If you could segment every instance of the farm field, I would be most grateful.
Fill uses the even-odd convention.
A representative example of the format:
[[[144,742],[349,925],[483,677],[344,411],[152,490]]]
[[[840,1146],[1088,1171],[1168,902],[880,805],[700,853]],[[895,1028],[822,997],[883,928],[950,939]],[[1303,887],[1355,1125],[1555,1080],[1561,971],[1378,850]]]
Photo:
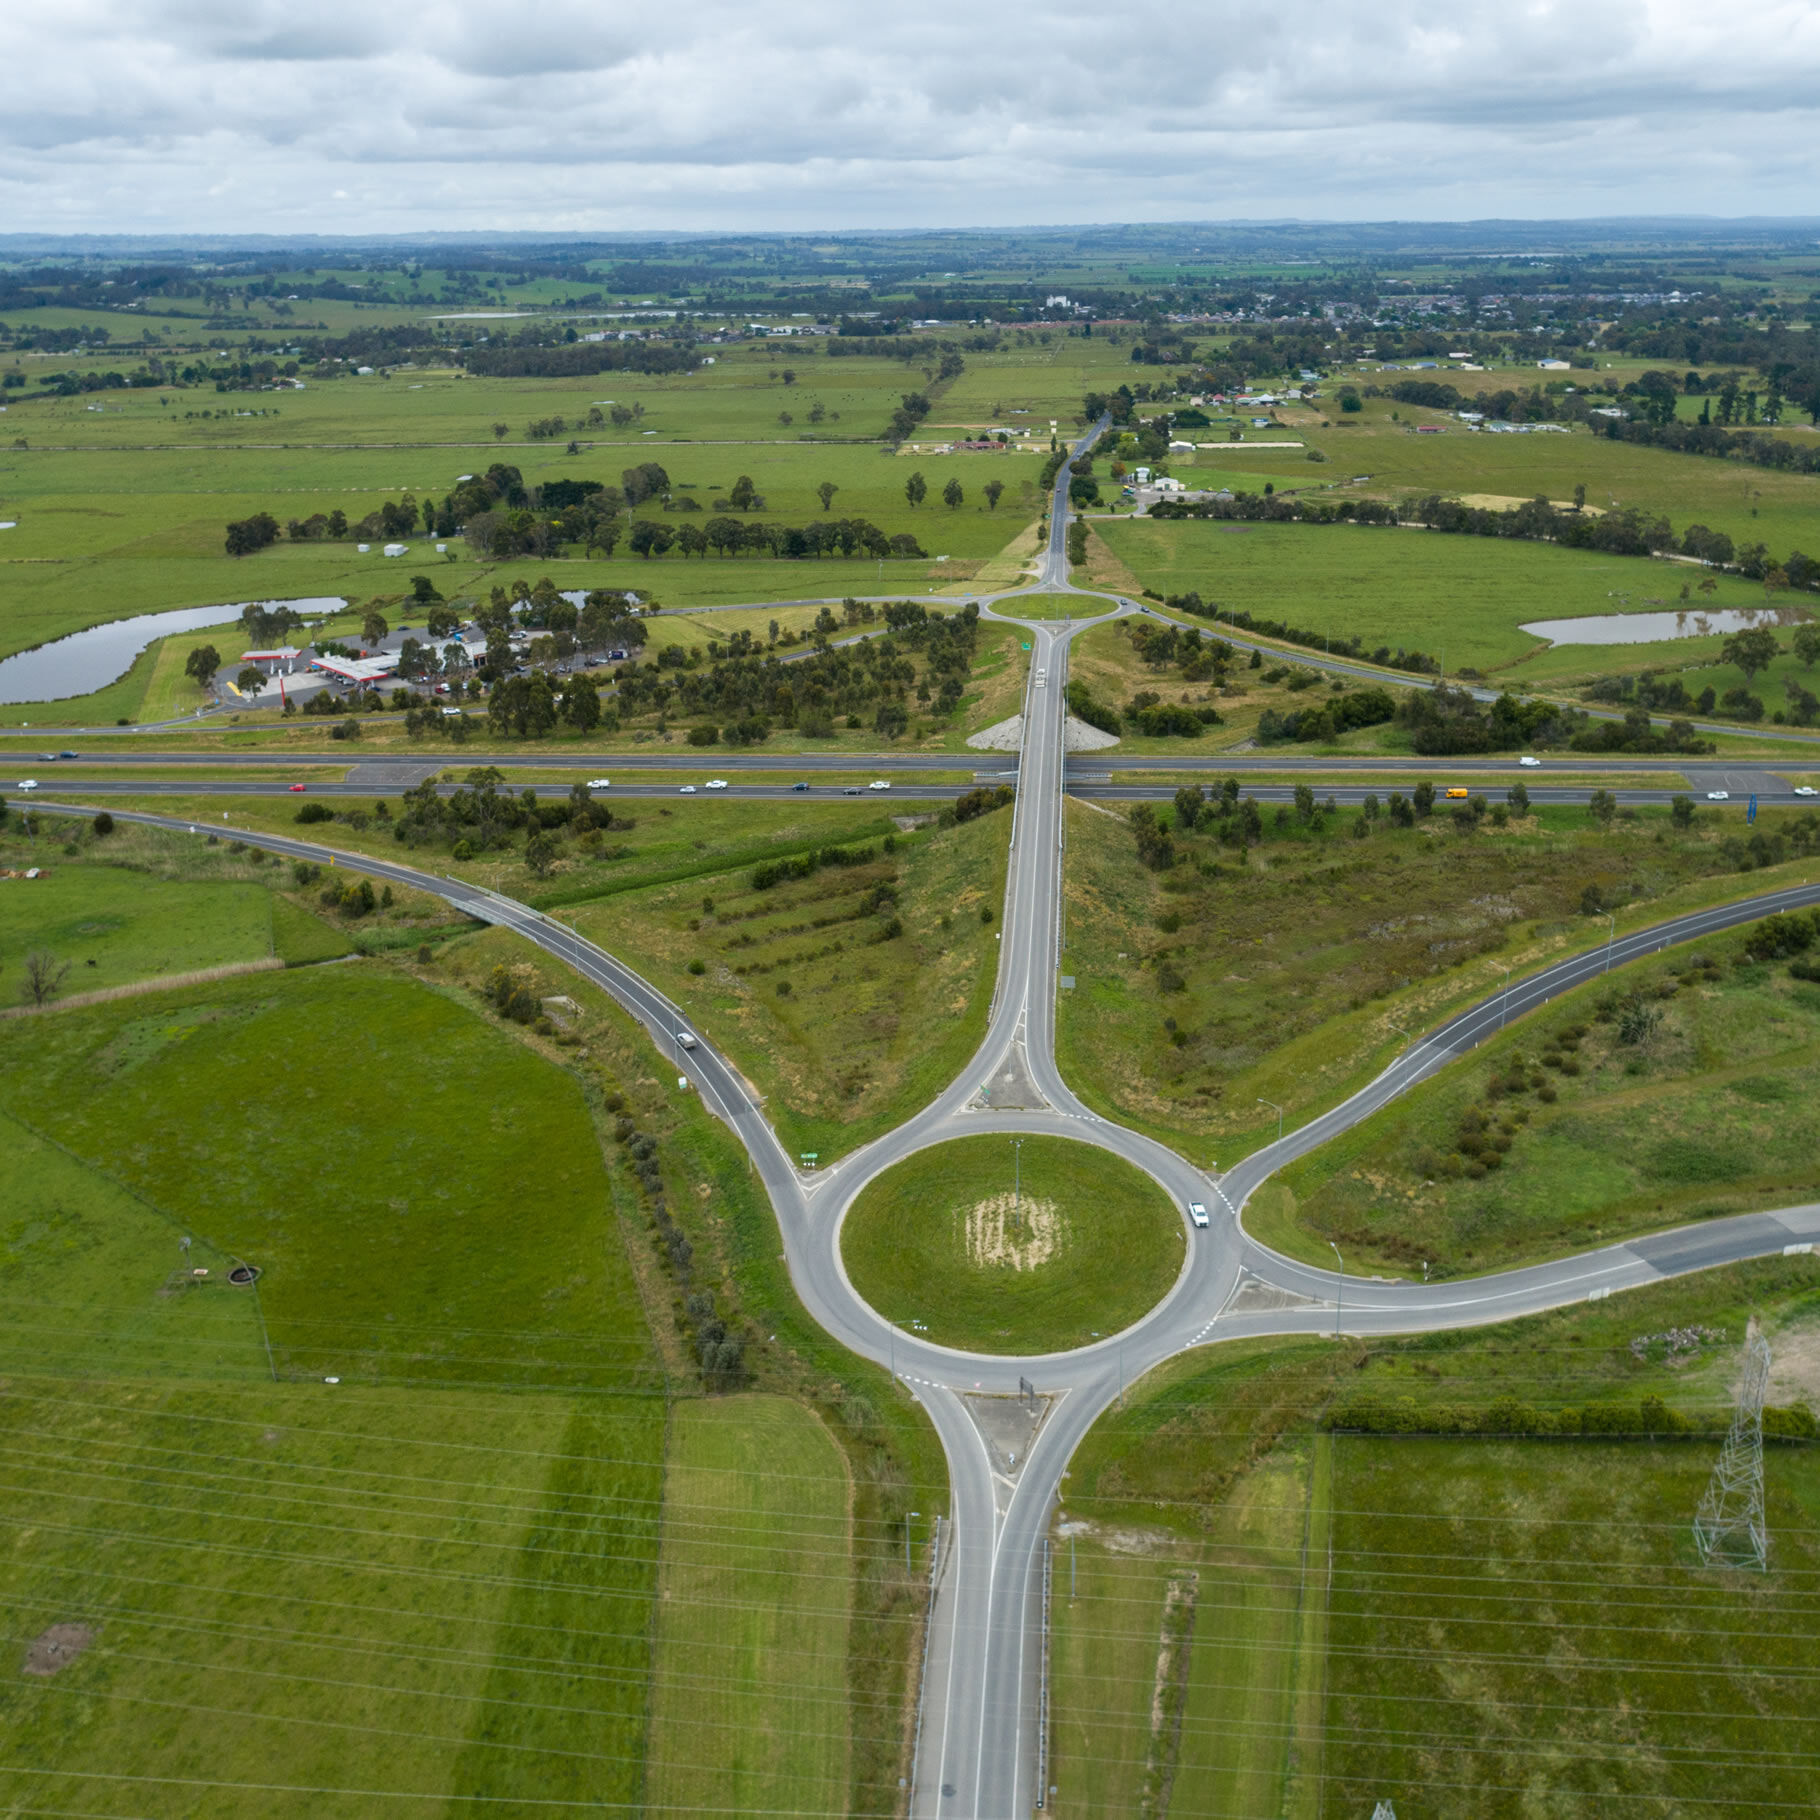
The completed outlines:
[[[1185,1215],[1152,1180],[1124,1161],[1086,1144],[1038,1136],[1017,1143],[1001,1135],[952,1140],[896,1164],[867,1186],[846,1216],[840,1239],[844,1267],[861,1295],[886,1318],[940,1344],[975,1352],[1027,1354],[1069,1349],[1130,1324],[1168,1293],[1184,1263]]]
[[[1585,809],[1547,807],[1471,834],[1434,818],[1400,830],[1380,816],[1366,840],[1352,836],[1363,810],[1342,810],[1302,824],[1291,809],[1263,813],[1260,843],[1242,851],[1171,828],[1175,864],[1158,873],[1142,865],[1130,818],[1100,804],[1069,803],[1068,942],[1075,987],[1058,1001],[1057,1053],[1066,1077],[1088,1103],[1175,1145],[1195,1160],[1228,1163],[1276,1134],[1275,1101],[1292,1125],[1336,1102],[1391,1059],[1404,1042],[1398,1026],[1417,1032],[1541,962],[1605,939],[1606,917],[1585,912],[1588,886],[1610,903],[1621,930],[1661,920],[1681,909],[1753,894],[1811,874],[1809,825],[1802,812],[1769,812],[1748,830],[1741,815],[1702,807],[1689,833],[1676,833],[1667,812],[1640,808],[1601,833]],[[1763,831],[1762,870],[1746,836]]]
[[[1346,1815],[1385,1798],[1416,1807],[1448,1788],[1495,1808],[1547,1758],[1550,1798],[1589,1815],[1619,1801],[1684,1802],[1743,1814],[1795,1800],[1792,1764],[1757,1747],[1764,1718],[1806,1724],[1805,1684],[1820,1663],[1805,1615],[1816,1573],[1813,1516],[1820,1493],[1812,1444],[1771,1445],[1766,1462],[1773,1564],[1768,1578],[1699,1569],[1688,1532],[1715,1455],[1746,1320],[1762,1319],[1775,1357],[1771,1401],[1813,1403],[1820,1271],[1811,1259],[1773,1259],[1474,1334],[1364,1344],[1290,1340],[1219,1345],[1158,1369],[1097,1425],[1081,1448],[1055,1527],[1054,1770],[1059,1814],[1128,1814],[1168,1797],[1177,1811]],[[1583,1405],[1639,1430],[1634,1438],[1500,1439],[1496,1425]],[[1368,1404],[1394,1408],[1408,1435],[1335,1433]],[[1687,1437],[1643,1439],[1648,1397],[1668,1409]],[[1716,1757],[1729,1764],[1722,1792],[1710,1780]]]
[[[1511,541],[1441,535],[1411,528],[1232,524],[1210,521],[1101,521],[1093,529],[1145,585],[1164,595],[1189,592],[1262,617],[1289,619],[1312,630],[1442,656],[1451,678],[1468,669],[1512,690],[1554,691],[1613,671],[1711,669],[1726,688],[1744,684],[1742,671],[1716,666],[1722,641],[1717,635],[1639,645],[1554,646],[1520,630],[1524,622],[1634,611],[1764,607],[1763,588],[1738,577],[1717,577],[1715,592],[1680,601],[1681,585],[1701,579],[1696,568]],[[1785,656],[1751,685],[1767,702],[1780,702],[1782,674],[1804,674]]]

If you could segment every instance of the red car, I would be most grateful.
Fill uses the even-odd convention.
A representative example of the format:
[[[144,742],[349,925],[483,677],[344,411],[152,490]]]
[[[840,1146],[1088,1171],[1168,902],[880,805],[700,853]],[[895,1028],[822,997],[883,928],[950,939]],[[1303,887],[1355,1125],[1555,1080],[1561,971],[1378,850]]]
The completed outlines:
[[[302,793],[306,791],[307,786],[303,783],[295,783],[288,787],[291,793]]]

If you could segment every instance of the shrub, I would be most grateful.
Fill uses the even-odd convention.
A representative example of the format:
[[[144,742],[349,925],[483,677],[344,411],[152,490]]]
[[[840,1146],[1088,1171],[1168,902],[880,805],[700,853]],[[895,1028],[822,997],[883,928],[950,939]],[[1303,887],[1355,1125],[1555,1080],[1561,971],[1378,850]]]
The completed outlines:
[[[309,802],[299,807],[293,820],[300,824],[310,824],[326,822],[333,820],[333,811],[325,802]]]
[[[113,834],[116,825],[111,815],[104,810],[100,812],[92,819],[91,826],[94,833],[98,836],[104,837]]]

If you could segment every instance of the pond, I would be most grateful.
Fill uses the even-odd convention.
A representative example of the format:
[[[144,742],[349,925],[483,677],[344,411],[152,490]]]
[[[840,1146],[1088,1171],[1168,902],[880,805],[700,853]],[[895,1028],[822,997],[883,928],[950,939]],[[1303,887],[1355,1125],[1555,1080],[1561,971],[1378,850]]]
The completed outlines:
[[[1800,608],[1760,609],[1719,609],[1689,607],[1668,611],[1600,615],[1525,623],[1519,629],[1557,645],[1611,645],[1653,643],[1684,638],[1724,635],[1759,626],[1775,627],[1804,620],[1810,615]]]
[[[244,602],[140,615],[91,627],[0,661],[0,705],[47,701],[89,694],[107,686],[128,671],[139,654],[154,640],[168,635],[219,626],[238,632],[237,619]],[[288,606],[306,617],[342,611],[344,604],[339,596],[264,602],[267,607]],[[240,655],[239,647],[221,652],[226,668]]]

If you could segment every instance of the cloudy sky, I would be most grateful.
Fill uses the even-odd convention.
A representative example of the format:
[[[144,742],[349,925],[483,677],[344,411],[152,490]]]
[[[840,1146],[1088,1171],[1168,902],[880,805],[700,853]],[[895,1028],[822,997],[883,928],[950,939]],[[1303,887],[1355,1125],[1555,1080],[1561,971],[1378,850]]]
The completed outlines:
[[[582,0],[436,0],[404,8],[363,0],[15,0],[0,13],[0,231],[414,232],[429,229],[761,229],[1291,217],[1337,219],[1585,216],[1618,213],[1809,214],[1820,212],[1814,150],[1820,105],[1820,5],[1796,0],[1197,0],[1147,8],[1055,0],[1034,9],[942,0],[895,8],[820,0],[701,0],[673,9]]]

